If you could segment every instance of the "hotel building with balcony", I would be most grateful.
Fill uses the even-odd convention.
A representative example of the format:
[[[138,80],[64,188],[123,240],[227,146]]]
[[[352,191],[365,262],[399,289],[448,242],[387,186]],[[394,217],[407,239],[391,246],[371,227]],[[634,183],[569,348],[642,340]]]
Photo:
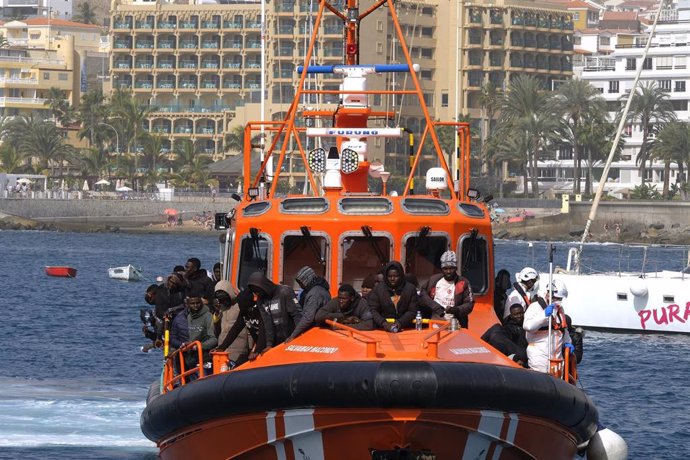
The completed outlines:
[[[642,66],[640,84],[653,83],[667,92],[678,120],[690,121],[688,102],[690,98],[690,70],[687,65],[690,55],[690,0],[680,0],[675,9],[662,10],[647,58],[642,60],[650,26],[644,26],[641,33],[625,31],[617,33],[614,51],[606,55],[600,54],[591,56],[582,62],[581,78],[599,89],[609,108],[609,118],[613,121],[622,106],[621,99],[632,87],[636,72]],[[638,122],[626,125],[624,133],[626,142],[620,160],[613,163],[609,177],[612,181],[606,188],[613,192],[631,189],[642,183],[636,158],[642,143],[642,129]],[[572,179],[572,163],[566,152],[559,152],[559,160],[551,164],[551,176]],[[646,181],[657,186],[660,191],[664,178],[664,164],[655,160],[647,172]],[[679,179],[676,164],[672,164],[669,180],[672,183]],[[603,166],[601,162],[595,173],[596,180]],[[544,168],[550,167],[544,163]]]

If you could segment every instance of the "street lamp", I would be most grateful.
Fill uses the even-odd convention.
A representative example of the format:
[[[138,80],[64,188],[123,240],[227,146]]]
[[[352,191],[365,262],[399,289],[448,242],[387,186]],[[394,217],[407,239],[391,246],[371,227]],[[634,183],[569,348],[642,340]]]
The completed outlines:
[[[102,125],[110,128],[114,131],[116,138],[116,153],[119,153],[119,136],[117,130],[111,125],[107,123],[103,122],[99,123],[99,125]]]

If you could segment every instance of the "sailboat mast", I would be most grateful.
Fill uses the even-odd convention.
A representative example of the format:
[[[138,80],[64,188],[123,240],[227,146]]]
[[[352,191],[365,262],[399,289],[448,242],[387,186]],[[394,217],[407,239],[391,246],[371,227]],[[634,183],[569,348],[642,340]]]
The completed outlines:
[[[623,129],[626,123],[629,110],[644,66],[639,65],[622,114],[620,118],[615,137],[605,164],[585,227],[583,232],[575,259],[575,268],[578,273],[580,270],[580,255],[589,232],[592,223],[595,219],[599,203],[601,199],[616,150],[621,138]],[[657,9],[652,27],[649,33],[647,41],[642,57],[642,63],[647,57],[662,8],[667,0],[661,0]],[[579,178],[574,179],[579,181]]]

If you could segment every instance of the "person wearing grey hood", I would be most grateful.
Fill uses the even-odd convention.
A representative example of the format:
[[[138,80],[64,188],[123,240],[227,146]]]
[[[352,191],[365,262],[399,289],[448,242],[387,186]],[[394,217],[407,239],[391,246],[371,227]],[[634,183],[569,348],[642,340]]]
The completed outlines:
[[[317,311],[325,305],[331,298],[329,291],[329,284],[324,278],[317,276],[316,272],[309,266],[304,266],[298,272],[295,279],[302,289],[299,299],[299,303],[302,308],[302,315],[294,330],[287,341],[290,341],[315,325],[315,319]]]
[[[415,287],[405,279],[404,270],[400,262],[390,261],[383,270],[383,282],[378,283],[368,295],[367,300],[376,326],[390,332],[399,332],[403,329],[411,326],[419,306],[419,298]],[[394,320],[388,323],[388,318]]]
[[[265,311],[270,317],[273,327],[273,331],[269,331],[267,326],[267,342],[273,346],[277,345],[283,342],[291,335],[295,328],[295,324],[299,324],[301,317],[300,307],[295,298],[294,292],[290,287],[280,284],[276,284],[269,280],[262,271],[258,271],[251,274],[247,283],[247,287],[254,295],[257,305]]]

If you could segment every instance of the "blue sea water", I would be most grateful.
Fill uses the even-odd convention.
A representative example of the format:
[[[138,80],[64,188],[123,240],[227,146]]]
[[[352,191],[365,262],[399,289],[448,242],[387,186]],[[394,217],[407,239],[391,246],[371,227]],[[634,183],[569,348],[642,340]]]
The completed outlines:
[[[152,280],[192,257],[199,257],[206,268],[220,257],[217,235],[146,235],[0,231],[0,278],[3,312],[0,329],[0,459],[108,459],[137,460],[156,458],[156,447],[141,434],[138,421],[150,383],[159,377],[162,356],[159,352],[142,353],[139,348],[144,344],[138,310],[144,306],[143,294],[148,283],[126,283],[108,279],[107,268],[130,263],[141,267]],[[602,422],[623,436],[629,444],[630,458],[681,459],[690,455],[690,413],[685,406],[688,397],[690,337],[674,335],[652,335],[588,332],[585,341],[585,358],[579,369],[583,387],[599,407]],[[546,270],[546,244],[499,241],[496,246],[496,267],[516,271],[527,264]],[[623,269],[640,267],[643,252],[614,245],[587,246],[588,262],[599,269],[619,269],[619,255],[624,254]],[[647,267],[663,262],[667,268],[682,268],[686,255],[682,249],[650,248]],[[44,265],[71,265],[79,270],[75,279],[50,278],[44,274]],[[567,246],[558,245],[557,261],[563,266]]]

